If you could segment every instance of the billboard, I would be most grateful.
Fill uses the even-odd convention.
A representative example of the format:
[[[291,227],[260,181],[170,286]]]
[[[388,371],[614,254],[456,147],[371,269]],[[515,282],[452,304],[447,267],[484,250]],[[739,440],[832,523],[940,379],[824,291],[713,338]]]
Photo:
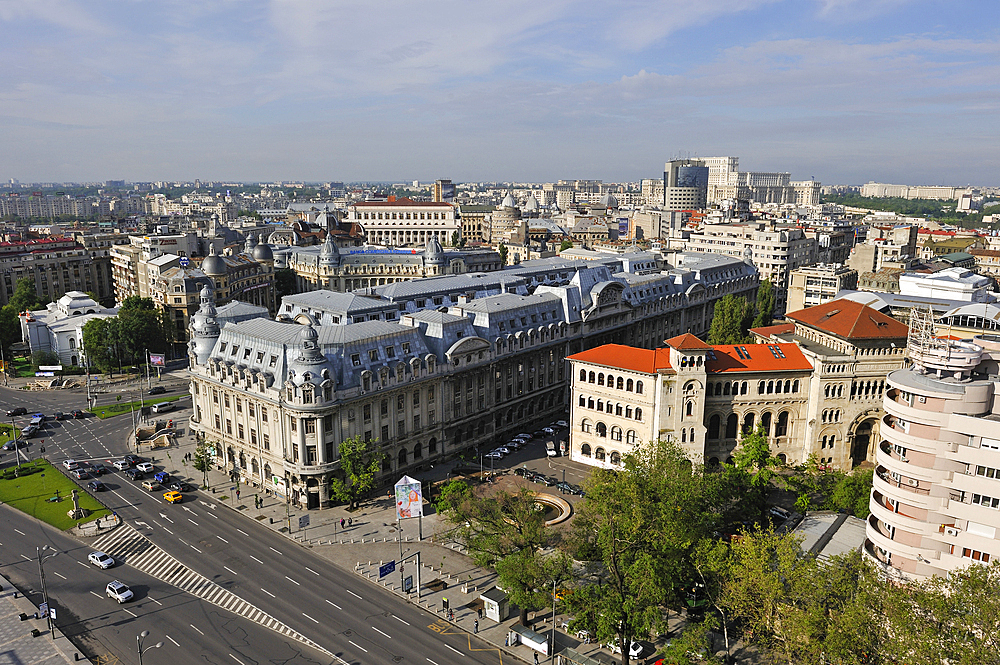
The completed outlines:
[[[154,366],[162,367],[165,366],[165,354],[149,354],[149,363]]]
[[[422,493],[420,481],[404,475],[395,485],[395,501],[397,518],[398,520],[414,517],[422,517]]]
[[[626,216],[617,218],[618,225],[618,229],[619,237],[624,237],[628,236],[629,228],[629,220]]]

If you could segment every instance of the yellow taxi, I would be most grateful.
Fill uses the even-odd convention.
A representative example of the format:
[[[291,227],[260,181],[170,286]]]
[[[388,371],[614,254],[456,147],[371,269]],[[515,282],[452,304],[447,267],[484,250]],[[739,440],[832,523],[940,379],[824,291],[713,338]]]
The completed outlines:
[[[164,494],[163,497],[167,502],[172,503],[182,502],[183,495],[179,492],[175,491],[169,491]]]

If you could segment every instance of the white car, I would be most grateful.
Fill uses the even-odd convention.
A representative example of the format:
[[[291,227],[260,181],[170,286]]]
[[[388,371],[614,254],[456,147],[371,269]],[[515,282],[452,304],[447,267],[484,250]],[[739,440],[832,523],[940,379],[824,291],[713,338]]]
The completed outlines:
[[[129,462],[123,459],[121,460],[117,460],[113,462],[114,469],[121,471],[132,467]]]
[[[501,453],[496,451],[491,451],[483,456],[484,458],[489,459],[501,459],[505,456]]]
[[[154,466],[149,462],[140,462],[134,467],[144,473],[152,473],[154,470]]]
[[[541,430],[545,433],[551,435],[555,433],[555,429],[554,429],[550,427],[546,427]]]
[[[62,465],[68,470],[74,470],[78,468],[80,464],[75,460],[71,459],[67,459],[62,462]]]
[[[644,648],[642,644],[636,641],[632,641],[629,648],[629,655],[630,659],[637,659],[642,655]],[[614,654],[620,655],[621,651],[618,640],[616,640],[607,644],[606,647]]]
[[[563,428],[569,427],[567,421],[560,420],[555,423],[555,426]]]
[[[526,433],[519,433],[513,438],[520,438],[526,440],[530,440],[534,437],[530,434]]]
[[[134,595],[130,588],[122,582],[116,580],[111,582],[107,585],[106,590],[108,597],[114,599],[120,604],[132,599]]]
[[[115,565],[115,561],[112,557],[105,553],[100,551],[94,551],[89,554],[88,557],[89,562],[102,569],[107,569]]]

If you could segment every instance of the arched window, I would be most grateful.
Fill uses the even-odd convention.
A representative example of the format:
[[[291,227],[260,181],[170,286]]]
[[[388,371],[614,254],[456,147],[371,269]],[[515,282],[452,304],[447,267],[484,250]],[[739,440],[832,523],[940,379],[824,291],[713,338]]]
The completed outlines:
[[[796,394],[799,390],[799,380],[794,380],[792,386],[792,392]]]
[[[622,416],[623,410],[622,406],[619,402],[615,407],[615,415],[618,416]]]
[[[730,384],[726,383],[723,388],[723,395],[729,395],[730,393]]]
[[[630,392],[634,391],[633,390],[633,381],[632,379],[628,379],[626,385],[626,390]]]
[[[621,454],[617,451],[612,451],[609,457],[611,465],[619,466],[621,463]]]
[[[788,427],[788,412],[783,410],[779,415],[776,422],[775,431],[775,437],[782,437],[787,435]]]
[[[738,429],[738,417],[735,413],[731,413],[727,419],[725,435],[726,439],[734,439],[737,437]]]
[[[764,430],[766,436],[770,436],[772,415],[770,412],[764,412],[761,417],[761,425],[763,426]]]
[[[637,407],[635,410],[635,420],[640,421],[642,421],[642,409]]]
[[[599,373],[597,379],[597,385],[602,386],[604,386],[604,378],[605,378],[603,373]]]
[[[767,394],[772,394],[773,392],[773,381],[768,381],[767,386]]]
[[[709,440],[715,440],[719,439],[721,420],[720,414],[713,414],[709,421],[708,431],[707,436]]]
[[[585,407],[586,405],[586,398],[584,395],[580,395],[579,398],[579,406],[581,407]]]
[[[585,382],[587,377],[586,370],[582,369],[580,371],[580,379],[578,379],[582,382]]]
[[[604,405],[602,400],[598,399],[596,403],[596,405],[597,411],[602,412],[604,411]]]
[[[742,383],[741,390],[741,394],[744,395],[748,394],[749,390],[747,381],[743,381]]]
[[[638,394],[642,394],[643,390],[643,382],[641,381],[637,381],[636,384],[636,393]]]
[[[590,420],[585,418],[581,422],[581,432],[590,433],[592,428],[592,424]]]
[[[605,461],[605,451],[603,447],[597,447],[595,451],[594,458],[599,461]]]
[[[596,374],[592,371],[590,372],[589,373],[589,380],[588,378],[589,383],[595,383],[596,379]]]
[[[594,409],[595,407],[595,403],[593,397],[589,397],[587,403],[589,409]]]
[[[791,384],[790,380],[786,380],[784,383],[784,392],[787,393],[792,392],[790,391],[791,385]]]
[[[404,449],[400,449],[398,456],[398,465],[402,466],[406,465],[407,461],[407,451]]]
[[[632,412],[633,410],[631,406],[626,406],[625,411],[625,417],[631,419],[632,417]]]
[[[611,439],[615,441],[622,441],[622,429],[617,426],[613,426],[611,430]]]
[[[681,433],[681,442],[686,444],[687,440],[687,430],[682,428]]]
[[[422,448],[420,443],[415,443],[413,450],[413,459],[420,459],[422,456]]]
[[[584,443],[581,447],[580,451],[582,456],[587,457],[591,457],[591,448],[590,444]]]
[[[633,445],[637,444],[636,432],[633,430],[628,430],[626,433],[626,443]]]
[[[758,394],[765,394],[765,388],[766,384],[765,381],[760,381],[758,385]]]
[[[620,390],[623,389],[624,383],[624,382],[623,378],[619,376],[616,383],[616,388]]]
[[[607,387],[610,388],[614,388],[614,378],[610,373],[607,377]]]
[[[607,438],[607,428],[606,424],[602,422],[598,422],[596,425],[595,430],[597,436],[603,438]]]
[[[742,430],[745,435],[753,431],[754,426],[755,416],[753,412],[749,412],[745,414],[743,421],[743,426]]]
[[[685,406],[685,417],[689,417],[693,416],[694,406],[694,402],[689,400]]]

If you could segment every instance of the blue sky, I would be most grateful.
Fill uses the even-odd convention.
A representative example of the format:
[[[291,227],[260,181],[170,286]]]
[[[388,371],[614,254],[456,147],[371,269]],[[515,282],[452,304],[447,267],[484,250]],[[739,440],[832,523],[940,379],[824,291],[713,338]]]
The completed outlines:
[[[0,0],[0,178],[41,181],[192,179],[255,180],[501,180],[534,181],[579,178],[625,181],[662,175],[663,162],[674,156],[738,155],[743,170],[791,171],[793,179],[819,178],[824,183],[860,184],[872,180],[909,184],[1000,185],[1000,5],[994,0],[625,0],[614,4],[579,0],[383,0],[379,2],[304,0]]]

